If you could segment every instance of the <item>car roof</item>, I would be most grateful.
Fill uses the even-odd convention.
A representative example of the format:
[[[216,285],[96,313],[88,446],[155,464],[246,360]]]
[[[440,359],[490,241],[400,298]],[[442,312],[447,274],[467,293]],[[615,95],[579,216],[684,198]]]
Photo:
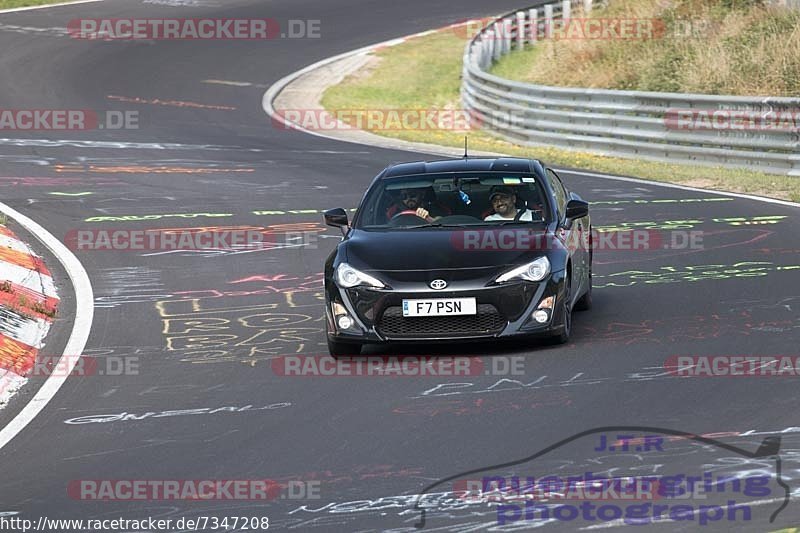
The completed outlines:
[[[462,172],[486,172],[490,171],[507,172],[532,173],[540,174],[544,165],[540,161],[522,158],[502,157],[470,157],[465,158],[437,160],[431,161],[419,161],[399,163],[387,167],[380,177],[385,178],[433,173]]]

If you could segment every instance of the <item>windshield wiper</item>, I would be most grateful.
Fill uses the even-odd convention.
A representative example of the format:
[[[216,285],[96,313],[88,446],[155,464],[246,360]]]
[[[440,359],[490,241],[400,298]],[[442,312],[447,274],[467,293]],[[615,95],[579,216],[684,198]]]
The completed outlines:
[[[481,223],[448,224],[438,223],[434,222],[429,224],[413,226],[406,226],[405,229],[413,229],[433,227],[440,228],[467,228],[485,225]]]
[[[530,224],[536,223],[540,224],[544,222],[542,221],[533,221],[513,220],[508,220],[495,225],[504,226],[509,225]]]
[[[424,228],[441,227],[445,226],[443,224],[434,222],[435,223],[428,223],[419,225],[409,226],[400,226],[399,229],[417,229]]]

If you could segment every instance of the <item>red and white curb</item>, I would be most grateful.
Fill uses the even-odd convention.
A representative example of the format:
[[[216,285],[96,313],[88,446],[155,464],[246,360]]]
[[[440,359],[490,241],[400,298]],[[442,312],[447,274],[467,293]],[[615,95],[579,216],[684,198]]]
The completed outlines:
[[[0,451],[6,446],[36,418],[54,398],[78,363],[79,358],[69,354],[82,354],[90,335],[94,314],[94,298],[91,283],[84,267],[71,251],[57,238],[35,221],[0,201],[0,212],[30,233],[54,256],[64,269],[74,289],[75,302],[72,329],[61,356],[54,364],[63,371],[51,373],[40,388],[7,425],[0,430]],[[52,295],[48,295],[44,289],[38,292],[44,296],[43,309],[48,310],[46,306],[55,302]],[[18,241],[14,236],[4,232],[5,235]],[[27,261],[36,261],[29,257]],[[18,242],[13,246],[20,247]],[[45,288],[44,281],[41,286]]]
[[[50,273],[42,259],[38,256],[5,225],[0,224],[0,407],[4,406],[10,399],[27,381],[29,373],[34,367],[38,353],[44,345],[44,340],[50,328],[59,303],[59,299]]]

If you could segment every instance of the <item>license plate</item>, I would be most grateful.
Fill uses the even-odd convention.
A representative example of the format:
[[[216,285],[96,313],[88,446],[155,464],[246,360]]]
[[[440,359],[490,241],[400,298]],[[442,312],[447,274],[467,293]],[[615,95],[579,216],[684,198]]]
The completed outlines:
[[[452,299],[423,299],[403,300],[403,317],[426,316],[467,315],[476,315],[476,298],[454,298]]]

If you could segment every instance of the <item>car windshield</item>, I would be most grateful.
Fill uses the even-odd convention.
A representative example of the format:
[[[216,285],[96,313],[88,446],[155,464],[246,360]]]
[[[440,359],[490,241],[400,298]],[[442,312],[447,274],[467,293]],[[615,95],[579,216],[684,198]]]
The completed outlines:
[[[517,224],[541,224],[550,220],[549,204],[538,178],[531,174],[486,172],[413,175],[379,180],[368,193],[361,206],[354,222],[355,227],[361,229],[376,230]]]

